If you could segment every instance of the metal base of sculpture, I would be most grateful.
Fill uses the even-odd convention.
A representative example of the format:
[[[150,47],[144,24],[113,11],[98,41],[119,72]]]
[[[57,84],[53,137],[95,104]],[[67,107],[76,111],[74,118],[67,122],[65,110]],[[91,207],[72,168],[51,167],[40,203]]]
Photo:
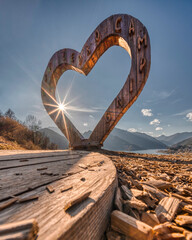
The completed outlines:
[[[42,100],[46,110],[55,123],[65,136],[68,139],[70,148],[75,149],[82,149],[101,148],[105,140],[112,130],[128,109],[135,101],[141,92],[147,80],[150,68],[151,59],[150,50],[150,41],[147,30],[143,24],[138,19],[126,14],[119,14],[115,15],[112,15],[101,23],[90,36],[80,52],[78,52],[72,49],[64,49],[60,50],[53,55],[50,60],[44,74],[41,91]],[[58,112],[59,106],[55,96],[56,88],[59,79],[64,72],[68,70],[73,70],[85,75],[89,73],[95,65],[98,60],[107,49],[115,45],[124,48],[129,54],[132,60],[131,65],[131,69],[127,79],[123,87],[106,111],[88,139],[84,139],[82,135],[76,128],[64,112]]]

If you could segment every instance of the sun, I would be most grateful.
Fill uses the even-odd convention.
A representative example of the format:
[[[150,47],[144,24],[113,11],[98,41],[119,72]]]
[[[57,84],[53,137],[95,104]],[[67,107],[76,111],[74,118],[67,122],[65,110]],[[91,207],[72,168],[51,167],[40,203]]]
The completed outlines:
[[[60,111],[64,111],[65,109],[65,105],[62,103],[58,105],[58,107]]]

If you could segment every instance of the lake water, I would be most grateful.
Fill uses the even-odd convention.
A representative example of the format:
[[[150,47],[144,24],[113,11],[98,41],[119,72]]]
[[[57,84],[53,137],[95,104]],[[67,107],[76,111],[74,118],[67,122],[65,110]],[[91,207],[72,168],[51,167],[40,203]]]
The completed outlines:
[[[167,155],[168,153],[161,152],[168,149],[146,149],[148,150],[144,150],[132,151],[126,151],[129,152],[137,153],[146,154],[152,154],[163,155]]]

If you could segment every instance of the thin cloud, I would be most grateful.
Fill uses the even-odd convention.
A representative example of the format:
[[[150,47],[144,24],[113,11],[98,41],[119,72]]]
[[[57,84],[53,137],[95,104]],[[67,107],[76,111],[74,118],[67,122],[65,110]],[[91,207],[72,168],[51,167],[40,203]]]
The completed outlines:
[[[192,122],[192,112],[188,113],[186,116],[190,122],[191,120]]]
[[[182,101],[184,99],[180,98],[179,99],[175,99],[175,100],[171,102],[171,104],[175,104]]]
[[[148,117],[153,116],[152,111],[151,109],[142,109],[141,112],[143,115],[144,116],[150,116]]]
[[[136,132],[138,131],[134,128],[129,128],[128,131],[131,132]]]
[[[160,124],[160,120],[159,119],[155,119],[149,123],[151,124],[149,125],[154,125],[158,126]]]
[[[182,116],[192,112],[192,109],[189,109],[175,114],[172,115],[174,116]]]
[[[161,99],[165,99],[169,97],[176,92],[175,91],[174,89],[168,92],[169,91],[162,91],[158,93],[157,92],[157,96]]]
[[[160,131],[164,129],[161,127],[156,127],[155,131],[156,129],[156,131]]]
[[[159,91],[153,91],[152,95],[151,95],[150,99],[149,99],[145,101],[147,104],[151,103],[156,104],[160,102],[161,101],[165,100],[174,94],[175,94],[176,90],[174,89],[170,91],[163,91],[157,92]]]

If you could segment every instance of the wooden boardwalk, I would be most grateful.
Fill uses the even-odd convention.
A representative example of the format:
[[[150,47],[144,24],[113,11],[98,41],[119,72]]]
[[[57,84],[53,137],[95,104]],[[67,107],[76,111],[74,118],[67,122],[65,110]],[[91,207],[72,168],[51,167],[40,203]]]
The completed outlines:
[[[110,159],[100,153],[84,151],[41,151],[21,152],[16,153],[12,152],[0,152],[0,224],[2,224],[35,218],[39,227],[38,240],[71,239],[100,239],[105,231],[111,210],[113,198],[117,183],[116,170]],[[81,195],[91,192],[87,199],[66,210],[64,210],[74,199],[78,199]],[[10,206],[5,207],[6,203],[12,203]]]

